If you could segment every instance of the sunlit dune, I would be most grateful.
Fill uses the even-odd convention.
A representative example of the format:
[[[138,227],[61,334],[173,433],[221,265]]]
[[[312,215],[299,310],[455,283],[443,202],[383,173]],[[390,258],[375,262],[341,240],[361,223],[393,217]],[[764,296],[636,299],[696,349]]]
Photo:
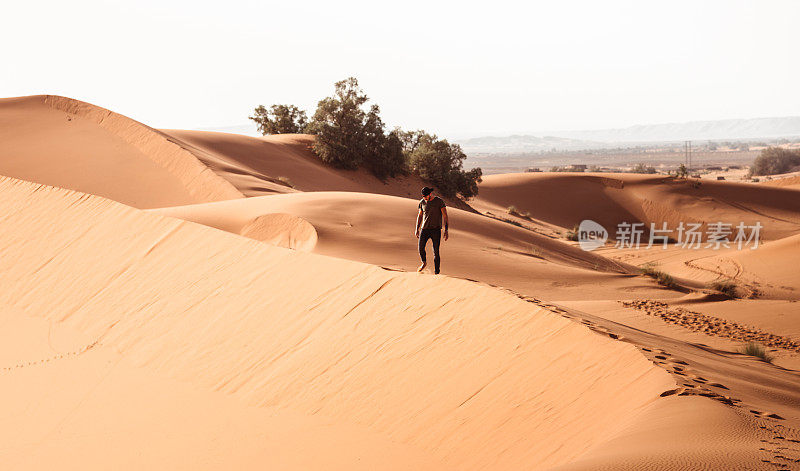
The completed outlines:
[[[625,429],[661,392],[675,386],[670,377],[640,356],[635,348],[596,336],[581,326],[495,289],[456,279],[385,271],[373,266],[282,249],[204,227],[140,212],[105,199],[5,178],[0,184],[4,202],[17,210],[5,219],[2,239],[16,241],[1,259],[5,329],[17,332],[16,341],[3,345],[6,428],[4,463],[58,465],[68,452],[84,455],[85,467],[100,467],[124,441],[129,451],[117,466],[131,469],[184,459],[171,451],[197,447],[190,463],[249,455],[263,463],[303,462],[302,451],[291,447],[272,457],[264,452],[278,447],[286,420],[321,440],[318,452],[337,454],[338,436],[352,429],[366,435],[364,454],[375,465],[373,447],[393,442],[412,451],[407,466],[425,457],[427,467],[452,466],[456,469],[505,469],[537,463],[549,467],[577,458]],[[260,441],[227,439],[224,447],[205,447],[219,438],[216,415],[203,417],[221,404],[233,410],[232,418],[246,415],[248,407],[266,408],[271,418],[263,423],[249,421],[227,432],[239,437],[260,433]],[[186,403],[171,392],[151,404],[136,398],[159,390],[172,391],[177,381],[190,397]],[[159,430],[159,445],[151,450],[152,426]],[[153,411],[168,408],[167,421]],[[75,271],[75,263],[92,269]],[[187,424],[177,418],[195,416]],[[21,408],[29,413],[10,415]]]
[[[196,156],[161,132],[113,112],[81,101],[55,96],[33,96],[0,100],[0,174],[92,193],[141,208],[212,201],[242,197],[241,193],[199,161]]]
[[[800,461],[800,279],[796,268],[800,246],[800,192],[794,188],[628,174],[507,174],[485,176],[476,199],[448,198],[449,240],[442,242],[442,275],[415,272],[419,262],[414,225],[422,180],[414,174],[381,181],[365,170],[347,171],[325,166],[312,152],[313,135],[279,135],[256,138],[224,133],[155,129],[94,105],[59,96],[0,99],[0,424],[0,461],[3,469],[183,469],[374,470],[793,469]],[[717,221],[764,225],[756,248],[614,248],[615,228],[622,222],[708,225]],[[593,251],[585,251],[566,233],[586,218],[609,229],[610,241]]]

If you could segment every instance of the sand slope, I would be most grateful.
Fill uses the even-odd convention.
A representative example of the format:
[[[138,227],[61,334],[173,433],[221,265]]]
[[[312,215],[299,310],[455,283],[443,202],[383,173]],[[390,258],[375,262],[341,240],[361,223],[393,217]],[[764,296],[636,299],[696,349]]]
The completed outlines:
[[[556,299],[600,299],[657,295],[667,297],[681,295],[661,288],[648,279],[630,275],[634,269],[517,226],[450,207],[451,239],[442,243],[442,270],[448,275],[477,280],[532,295],[544,293]],[[347,192],[312,192],[258,197],[248,199],[152,210],[160,214],[177,217],[260,240],[266,240],[250,228],[258,218],[289,214],[314,226],[313,244],[305,244],[317,253],[370,263],[397,270],[414,271],[420,263],[413,231],[417,210],[416,200],[382,195]],[[278,240],[277,245],[288,246]],[[433,249],[428,247],[429,258]]]
[[[765,227],[761,234],[764,240],[774,240],[800,233],[800,190],[728,182],[685,180],[677,180],[659,176],[619,174],[525,173],[486,176],[480,187],[480,193],[472,206],[483,211],[504,212],[508,206],[514,205],[520,210],[530,212],[535,219],[563,228],[571,228],[585,218],[594,220],[613,233],[620,222],[668,223],[668,228],[676,228],[679,223],[704,223],[703,231],[710,222],[744,223],[750,225],[759,220]]]
[[[0,100],[0,173],[95,193],[141,208],[162,208],[142,211],[97,196],[0,177],[0,455],[3,469],[654,469],[786,469],[800,462],[798,374],[798,354],[797,261],[800,192],[767,186],[671,180],[653,176],[570,174],[488,176],[474,206],[492,217],[451,208],[451,240],[443,244],[443,277],[412,273],[418,263],[413,228],[420,182],[412,177],[380,182],[365,171],[349,172],[326,168],[309,151],[311,136],[246,137],[222,133],[158,131],[104,109],[75,100],[49,96]],[[586,216],[611,227],[618,222],[760,221],[768,227],[758,251],[619,250],[607,247],[586,254],[560,234]],[[646,260],[700,288],[710,281],[732,279],[758,299],[726,301],[719,295],[673,292],[631,272]],[[737,353],[742,333],[769,341],[778,366]],[[512,203],[530,219],[505,213]]]
[[[200,159],[220,176],[229,181],[246,196],[259,196],[297,191],[341,191],[383,194],[418,199],[421,187],[427,185],[415,176],[402,176],[382,181],[365,170],[350,171],[333,168],[322,163],[311,149],[314,139],[312,135],[294,134],[254,137],[216,132],[177,130],[163,130],[169,135],[191,146]],[[447,199],[449,204],[464,209],[469,209],[462,200]]]
[[[779,187],[784,187],[796,189],[800,189],[800,173],[794,172],[787,174],[775,175],[767,177],[757,177],[763,179],[760,184],[761,185]]]
[[[755,250],[727,250],[722,253],[711,251],[703,253],[701,257],[695,257],[687,263],[689,269],[699,269],[718,276],[718,278],[734,280],[747,287],[753,293],[753,297],[779,299],[800,299],[800,272],[797,268],[800,261],[800,234],[778,240],[766,242]]]
[[[103,108],[73,99],[48,95],[0,99],[0,174],[92,193],[142,208],[213,201],[242,197],[241,193],[225,180],[219,177],[176,140],[150,127]]]
[[[3,178],[0,183],[4,212],[0,235],[5,244],[0,270],[3,331],[0,415],[3,424],[0,460],[12,469],[33,466],[66,469],[138,469],[158,463],[190,468],[249,467],[348,469],[383,467],[427,469],[499,469],[542,468],[574,461],[632,425],[640,411],[675,383],[630,346],[590,333],[587,329],[492,288],[456,279],[386,271],[372,266],[280,248],[183,221],[156,216],[94,196]]]

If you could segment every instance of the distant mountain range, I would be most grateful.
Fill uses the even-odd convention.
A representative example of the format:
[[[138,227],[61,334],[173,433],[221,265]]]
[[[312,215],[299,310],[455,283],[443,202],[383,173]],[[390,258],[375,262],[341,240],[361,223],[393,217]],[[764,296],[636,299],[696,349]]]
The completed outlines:
[[[800,117],[792,117],[737,119],[644,125],[637,125],[625,128],[573,131],[561,131],[503,136],[488,136],[454,140],[468,153],[521,153],[553,150],[566,151],[615,147],[629,147],[634,145],[673,142],[688,140],[700,141],[715,140],[750,140],[800,136]],[[225,132],[259,137],[255,123],[226,126],[202,128],[198,130]]]
[[[514,135],[501,137],[491,136],[457,140],[467,153],[505,153],[534,152],[555,149],[561,151],[636,145],[640,144],[674,142],[688,140],[702,141],[711,140],[745,140],[800,136],[800,117],[782,117],[774,118],[737,119],[644,125],[637,125],[625,128],[594,130],[549,132],[536,135]]]

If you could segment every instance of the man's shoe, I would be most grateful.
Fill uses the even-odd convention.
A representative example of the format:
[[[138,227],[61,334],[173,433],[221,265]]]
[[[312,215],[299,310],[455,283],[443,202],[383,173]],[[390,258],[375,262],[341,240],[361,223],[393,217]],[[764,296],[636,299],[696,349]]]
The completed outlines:
[[[421,272],[426,268],[427,264],[426,262],[422,262],[422,263],[419,267],[417,271],[420,272]]]

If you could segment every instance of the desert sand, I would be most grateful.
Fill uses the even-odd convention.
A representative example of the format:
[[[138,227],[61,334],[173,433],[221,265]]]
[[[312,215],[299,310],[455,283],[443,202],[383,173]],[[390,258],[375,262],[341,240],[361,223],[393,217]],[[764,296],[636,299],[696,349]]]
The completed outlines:
[[[451,240],[443,243],[443,276],[418,272],[413,226],[420,181],[412,176],[381,182],[365,172],[333,170],[314,160],[308,135],[253,137],[195,131],[157,130],[97,106],[62,97],[40,96],[0,100],[0,299],[3,340],[0,344],[0,461],[5,469],[571,469],[797,469],[800,465],[800,284],[796,270],[800,228],[800,189],[724,182],[682,182],[661,177],[603,174],[513,174],[486,176],[476,200],[450,202]],[[762,222],[762,246],[755,250],[616,249],[612,244],[587,253],[563,235],[585,217],[610,227],[622,222]],[[669,290],[638,271],[647,262],[674,276],[680,286]],[[745,340],[759,340],[775,358],[771,363],[737,352]],[[729,299],[708,285],[721,279],[734,281],[742,299]]]
[[[762,185],[771,186],[792,188],[796,189],[800,189],[800,173],[796,172],[793,172],[788,174],[780,175],[773,176],[768,179],[764,178],[764,181],[761,182]]]

